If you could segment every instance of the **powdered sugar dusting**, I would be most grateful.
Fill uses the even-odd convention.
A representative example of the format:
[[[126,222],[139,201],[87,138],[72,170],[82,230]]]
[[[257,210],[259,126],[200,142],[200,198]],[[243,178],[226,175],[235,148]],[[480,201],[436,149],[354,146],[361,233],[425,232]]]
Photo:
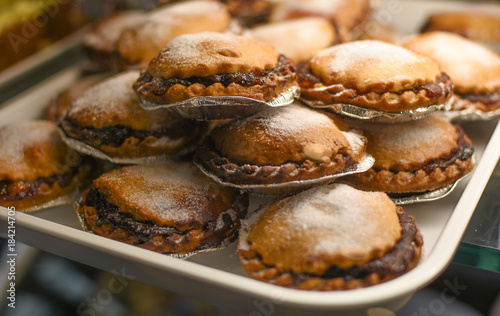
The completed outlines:
[[[336,184],[331,186],[321,187],[307,191],[298,198],[292,200],[284,206],[286,217],[294,234],[317,232],[325,235],[316,246],[310,250],[312,254],[324,253],[328,254],[339,253],[348,249],[355,249],[369,245],[386,245],[394,242],[394,240],[387,241],[387,236],[399,235],[400,225],[387,225],[386,221],[394,221],[398,222],[394,205],[384,193],[359,191],[345,184]],[[386,209],[389,204],[393,208]]]
[[[294,104],[288,106],[270,109],[260,113],[256,116],[261,123],[265,126],[266,133],[269,134],[284,137],[290,136],[305,131],[326,126],[331,126],[333,123],[329,117],[323,114],[305,107]]]
[[[132,87],[139,76],[139,71],[129,71],[110,78],[94,86],[88,90],[69,107],[68,111],[68,115],[72,116],[85,109],[90,109],[97,110],[102,113],[109,114],[117,114],[129,110],[131,103],[139,104],[139,100]]]
[[[433,158],[433,153],[441,148],[446,144],[455,144],[455,140],[453,139],[456,135],[454,127],[447,119],[440,115],[430,115],[423,119],[412,121],[407,123],[389,124],[379,124],[367,125],[366,130],[370,132],[380,146],[386,147],[389,146],[395,150],[401,152],[411,152],[416,154],[427,155]]]
[[[140,11],[132,10],[128,11],[123,11],[112,17],[108,20],[99,25],[95,31],[87,33],[84,38],[86,44],[90,46],[105,47],[109,46],[116,42],[123,31],[128,28],[139,25],[141,23],[145,20],[145,14]]]
[[[397,72],[398,65],[411,65],[420,62],[421,57],[404,48],[384,42],[372,40],[362,40],[333,46],[327,49],[321,51],[313,58],[319,58],[329,56],[335,56],[331,60],[329,65],[330,71],[334,72],[345,73],[353,70],[354,67],[367,61],[378,62],[389,61],[392,67],[391,71]]]
[[[358,152],[364,149],[365,145],[365,139],[359,134],[355,132],[349,131],[345,131],[347,132],[342,132],[350,144],[353,151]]]
[[[500,87],[500,80],[498,76],[500,69],[500,58],[497,53],[477,43],[454,34],[439,32],[434,32],[425,34],[413,41],[406,43],[407,47],[437,60],[440,64],[444,72],[446,72],[457,85],[477,85],[484,84],[489,87]]]
[[[209,192],[211,187],[218,185],[202,175],[194,165],[187,163],[172,163],[157,165],[138,165],[122,169],[124,174],[117,178],[111,179],[119,184],[129,177],[133,180],[132,187],[123,188],[128,193],[122,197],[127,200],[127,205],[135,206],[142,209],[145,213],[165,221],[183,222],[196,217],[197,212],[202,212],[207,211],[201,208],[211,196]]]
[[[211,54],[215,54],[212,58],[215,63],[216,57],[219,58],[218,52],[225,47],[232,49],[240,44],[236,37],[225,34],[212,32],[201,32],[179,36],[173,39],[160,53],[163,59],[169,60],[173,67],[179,68],[190,62],[195,58],[203,58],[200,62],[210,62]]]
[[[226,11],[222,5],[215,1],[200,0],[198,1],[187,1],[164,6],[152,11],[147,20],[139,29],[138,39],[147,39],[154,42],[163,43],[166,36],[173,36],[176,28],[181,27],[179,30],[183,30],[180,34],[189,32],[190,26],[194,31],[197,26],[188,25],[193,24],[197,17],[203,17],[208,15],[214,22],[225,17]]]
[[[58,133],[53,122],[45,121],[27,121],[25,122],[20,122],[10,123],[1,127],[0,128],[0,144],[1,154],[0,160],[7,161],[11,164],[17,165],[23,161],[25,150],[31,147],[35,144],[42,142],[60,143],[61,141]]]

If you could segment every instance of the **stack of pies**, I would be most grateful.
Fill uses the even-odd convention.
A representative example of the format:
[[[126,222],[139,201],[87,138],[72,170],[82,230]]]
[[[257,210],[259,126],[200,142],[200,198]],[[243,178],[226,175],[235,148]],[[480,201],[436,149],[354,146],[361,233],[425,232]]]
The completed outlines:
[[[295,0],[272,4],[268,1],[158,1],[167,4],[149,12],[113,17],[94,28],[86,47],[119,69],[134,67],[93,84],[72,100],[57,123],[63,139],[56,145],[47,145],[40,137],[24,136],[8,146],[5,135],[13,134],[0,128],[1,148],[18,148],[17,154],[0,173],[0,201],[21,200],[26,204],[39,193],[66,187],[66,174],[76,175],[85,154],[96,158],[96,163],[112,162],[111,167],[94,178],[75,205],[85,228],[101,236],[162,253],[182,257],[202,251],[218,249],[239,238],[238,255],[250,277],[273,284],[304,290],[345,290],[370,286],[396,278],[414,268],[421,258],[423,240],[414,218],[394,203],[394,196],[405,195],[414,203],[420,195],[452,185],[474,169],[473,145],[463,129],[443,114],[451,108],[470,106],[488,113],[499,107],[498,57],[453,34],[428,33],[402,46],[376,40],[351,40],[362,31],[371,8],[366,0]],[[245,218],[249,203],[247,195],[272,195],[272,200]],[[35,164],[55,160],[53,169]],[[233,17],[243,21],[236,35]],[[0,159],[12,156],[3,149]],[[45,159],[35,159],[40,151]],[[72,158],[64,162],[59,155]]]
[[[49,121],[37,120],[33,121],[14,122],[0,127],[0,206],[7,207],[13,207],[19,211],[27,212],[61,204],[71,203],[73,196],[85,183],[90,173],[91,161],[65,145],[59,134],[55,124]]]
[[[166,110],[147,111],[140,107],[139,100],[131,87],[140,74],[136,71],[128,71],[109,78],[95,85],[72,103],[60,122],[61,131],[65,135],[64,140],[74,149],[90,155],[117,163],[136,163],[161,159],[170,156],[181,155],[193,150],[195,145],[203,138],[208,130],[208,123],[191,121],[176,117]]]

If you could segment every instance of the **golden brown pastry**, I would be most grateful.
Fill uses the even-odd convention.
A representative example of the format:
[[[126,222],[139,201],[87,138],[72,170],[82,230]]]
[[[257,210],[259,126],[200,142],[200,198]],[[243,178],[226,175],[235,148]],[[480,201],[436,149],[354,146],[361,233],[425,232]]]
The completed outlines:
[[[303,67],[299,71],[299,82],[304,100],[323,105],[340,103],[352,105],[366,109],[388,112],[397,112],[443,104],[452,96],[452,83],[447,74],[441,71],[438,63],[430,58],[392,44],[374,40],[363,40],[336,45],[319,52]]]
[[[248,196],[239,194],[236,190],[222,187],[201,173],[191,162],[169,162],[164,164],[150,165],[137,165],[124,167],[107,172],[94,180],[90,188],[83,193],[83,197],[77,208],[89,229],[96,234],[157,252],[184,255],[199,251],[222,247],[237,237],[240,221],[246,214],[248,203]]]
[[[146,13],[138,10],[127,10],[125,11],[119,11],[97,22],[83,37],[83,46],[88,59],[98,67],[100,68],[107,69],[113,68],[114,56],[113,56],[116,52],[116,44],[123,31],[132,27],[135,27],[144,22],[146,18]]]
[[[90,166],[89,161],[84,159],[81,155],[67,147],[62,140],[54,123],[49,121],[35,121],[13,122],[0,127],[0,206],[13,207],[18,211],[31,211],[46,206],[72,202],[67,196],[75,193],[88,175]],[[55,201],[65,197],[64,201]]]
[[[248,36],[256,39],[274,47],[278,51],[286,56],[296,63],[304,62],[310,59],[317,52],[339,42],[339,37],[331,23],[325,17],[307,17],[290,20],[267,23],[258,25],[248,31]]]
[[[45,113],[45,117],[49,120],[58,122],[57,121],[63,117],[68,107],[77,99],[87,90],[100,81],[105,79],[105,75],[91,75],[79,79],[73,84],[66,89],[61,92],[53,99],[49,103],[46,109]]]
[[[123,69],[131,67],[141,67],[147,65],[158,53],[161,49],[173,39],[179,35],[202,32],[223,32],[227,30],[231,18],[224,5],[216,1],[204,0],[198,0],[194,1],[188,1],[170,4],[156,9],[150,12],[142,24],[124,30],[118,40],[117,45],[117,52],[118,56],[117,65],[117,69]]]
[[[439,31],[452,32],[475,41],[479,41],[489,43],[500,43],[500,17],[488,13],[472,12],[444,12],[442,13],[436,13],[429,16],[421,32]]]
[[[206,32],[194,34],[182,35],[173,40],[155,57],[141,76],[133,86],[139,98],[147,102],[158,104],[169,104],[184,101],[194,97],[205,96],[239,96],[264,101],[274,98],[296,85],[296,77],[295,68],[291,61],[282,55],[271,46],[250,38],[236,35]]]
[[[217,128],[211,133],[209,143],[199,149],[194,158],[203,168],[223,181],[239,185],[252,184],[274,184],[300,180],[309,180],[332,175],[340,172],[352,165],[359,163],[364,156],[366,143],[364,137],[349,129],[336,115],[315,110],[297,104],[265,110],[245,119],[233,121]]]
[[[496,110],[500,108],[500,56],[495,52],[479,44],[455,34],[446,32],[429,32],[418,36],[404,44],[405,47],[430,57],[439,62],[441,69],[449,75],[453,82],[454,86],[454,93],[452,100],[451,109],[457,111],[471,109],[487,112]]]
[[[136,71],[128,71],[105,80],[88,90],[70,106],[60,124],[63,131],[70,139],[76,140],[100,151],[111,158],[134,160],[138,158],[155,157],[161,157],[181,154],[191,150],[201,140],[208,130],[208,124],[204,122],[196,122],[178,118],[167,110],[162,109],[149,111],[142,108],[132,86],[140,74]]]
[[[343,179],[363,190],[382,191],[389,193],[406,193],[423,192],[440,188],[453,183],[473,170],[473,150],[471,141],[458,125],[454,125],[441,114],[436,113],[421,119],[403,123],[385,124],[354,121],[350,120],[349,125],[361,129],[368,140],[367,152],[375,158],[375,163],[371,169],[366,172],[349,176]]]
[[[308,16],[321,16],[327,18],[337,28],[341,38],[345,41],[351,40],[351,33],[360,33],[355,29],[360,28],[369,20],[371,9],[371,5],[370,0],[289,0],[278,2],[271,14],[270,19],[272,22],[298,18]]]
[[[360,191],[344,184],[334,184],[311,189],[285,199],[271,202],[263,206],[243,222],[238,245],[238,255],[247,273],[253,278],[276,285],[305,290],[318,290],[322,291],[345,290],[366,287],[390,280],[407,272],[417,265],[421,257],[423,240],[413,217],[405,213],[402,208],[395,205],[385,193]]]

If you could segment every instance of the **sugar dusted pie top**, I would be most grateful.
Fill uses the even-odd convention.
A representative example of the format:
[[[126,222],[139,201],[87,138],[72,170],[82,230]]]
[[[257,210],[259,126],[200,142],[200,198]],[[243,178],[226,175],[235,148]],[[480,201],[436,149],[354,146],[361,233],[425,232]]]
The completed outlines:
[[[224,73],[248,73],[255,70],[269,70],[273,68],[277,65],[279,54],[273,47],[253,39],[236,35],[217,33],[205,32],[202,33],[183,35],[176,38],[169,43],[153,60],[148,67],[146,72],[153,77],[170,78],[187,78],[195,76],[205,76]]]
[[[49,177],[55,174],[61,174],[69,170],[70,166],[75,166],[79,160],[79,155],[64,144],[54,123],[49,121],[27,121],[23,122],[14,122],[0,127],[0,181],[7,180],[13,181],[24,180],[31,181],[36,179]]]
[[[441,73],[438,63],[429,58],[396,45],[374,40],[363,40],[336,45],[319,52],[310,60],[311,72],[322,80],[323,85],[334,85],[339,84],[347,88],[355,89],[361,93],[372,91],[377,93],[394,92],[413,88],[424,83],[434,82]]]
[[[422,34],[406,43],[405,47],[430,57],[438,61],[443,71],[447,73],[453,81],[455,92],[462,93],[482,93],[500,91],[500,56],[495,52],[473,41],[452,33],[440,32],[430,32]]]
[[[367,151],[376,159],[373,168],[380,170],[387,170],[400,171],[397,169],[419,169],[425,164],[441,157],[446,157],[452,153],[457,149],[458,134],[454,125],[446,118],[439,114],[432,114],[421,119],[403,123],[388,124],[368,123],[359,123],[355,125],[363,130],[364,134],[368,139],[368,144]]]
[[[202,0],[197,0],[170,4],[158,8],[150,13],[142,24],[137,26],[132,27],[124,31],[117,43],[117,50],[122,56],[131,62],[149,61],[169,42],[174,38],[180,35],[207,31],[216,32],[223,32],[228,28],[230,21],[230,16],[224,5],[216,1]]]
[[[193,226],[200,227],[207,222],[216,220],[221,213],[228,210],[232,202],[234,192],[230,189],[223,188],[204,175],[192,163],[170,162],[165,164],[153,165],[137,165],[116,169],[103,175],[93,182],[100,192],[106,195],[109,202],[120,207],[121,211],[129,213],[138,221],[150,221],[162,226],[171,226],[183,230]]]
[[[156,128],[169,122],[174,119],[169,112],[160,109],[151,111],[143,109],[140,105],[139,100],[132,86],[139,76],[138,71],[129,71],[117,75],[103,81],[89,89],[70,106],[66,115],[66,119],[77,123],[82,126],[98,128],[99,129],[108,126],[121,125],[140,130],[147,130]]]
[[[127,11],[121,11],[98,24],[95,29],[84,36],[84,41],[86,45],[99,49],[110,50],[114,49],[114,45],[124,30],[130,27],[138,25],[145,20],[145,15],[142,11],[134,10]]]
[[[245,222],[246,232],[242,234],[242,238],[248,237],[247,247],[257,252],[261,257],[263,263],[275,267],[280,271],[292,271],[300,273],[323,274],[332,264],[344,268],[365,263],[379,257],[391,250],[401,237],[401,228],[394,203],[384,193],[364,192],[343,184],[335,184],[315,188],[291,197],[268,204],[252,216]],[[246,243],[239,243],[244,247]]]
[[[347,131],[348,127],[334,115],[329,115],[297,104],[293,104],[285,107],[273,108],[260,112],[253,116],[242,120],[236,121],[214,131],[213,138],[217,148],[223,156],[242,164],[247,163],[255,165],[281,165],[288,162],[302,163],[307,158],[326,162],[340,152],[355,152],[357,156],[364,152],[364,143],[359,135]]]

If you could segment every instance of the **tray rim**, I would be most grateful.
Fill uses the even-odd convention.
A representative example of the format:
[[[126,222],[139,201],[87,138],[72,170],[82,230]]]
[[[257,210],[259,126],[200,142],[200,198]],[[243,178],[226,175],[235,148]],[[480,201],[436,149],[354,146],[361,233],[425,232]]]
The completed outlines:
[[[460,240],[464,233],[475,208],[488,181],[500,156],[500,121],[498,121],[473,173],[467,180],[467,184],[431,250],[415,269],[393,280],[368,288],[339,292],[310,292],[283,288],[261,282],[242,275],[225,271],[198,263],[170,257],[143,249],[91,234],[82,230],[23,213],[16,213],[17,241],[25,243],[55,254],[112,272],[117,267],[104,262],[100,259],[111,257],[120,259],[124,266],[130,266],[133,272],[145,270],[142,279],[153,285],[169,289],[165,283],[168,278],[187,280],[199,284],[212,286],[209,292],[223,292],[228,296],[220,298],[220,304],[229,297],[235,297],[235,289],[242,300],[247,300],[249,305],[256,300],[272,300],[273,293],[280,292],[287,301],[276,303],[276,307],[305,309],[309,311],[351,311],[381,305],[399,300],[404,300],[416,291],[431,282],[449,265],[461,242],[449,246],[449,239]],[[64,253],[54,250],[51,244],[44,241],[57,239],[61,240],[66,245],[81,245],[81,239],[86,240],[85,249],[99,249],[101,255],[97,258],[88,258],[77,249],[70,248]],[[7,209],[0,206],[0,235],[5,235],[7,215]],[[177,292],[203,298],[205,293],[199,288],[192,291],[184,285]],[[0,113],[9,113],[10,108],[7,104],[5,108],[0,108]],[[164,273],[161,278],[155,278],[152,274],[159,271]],[[214,293],[207,293],[206,297],[214,297]]]

